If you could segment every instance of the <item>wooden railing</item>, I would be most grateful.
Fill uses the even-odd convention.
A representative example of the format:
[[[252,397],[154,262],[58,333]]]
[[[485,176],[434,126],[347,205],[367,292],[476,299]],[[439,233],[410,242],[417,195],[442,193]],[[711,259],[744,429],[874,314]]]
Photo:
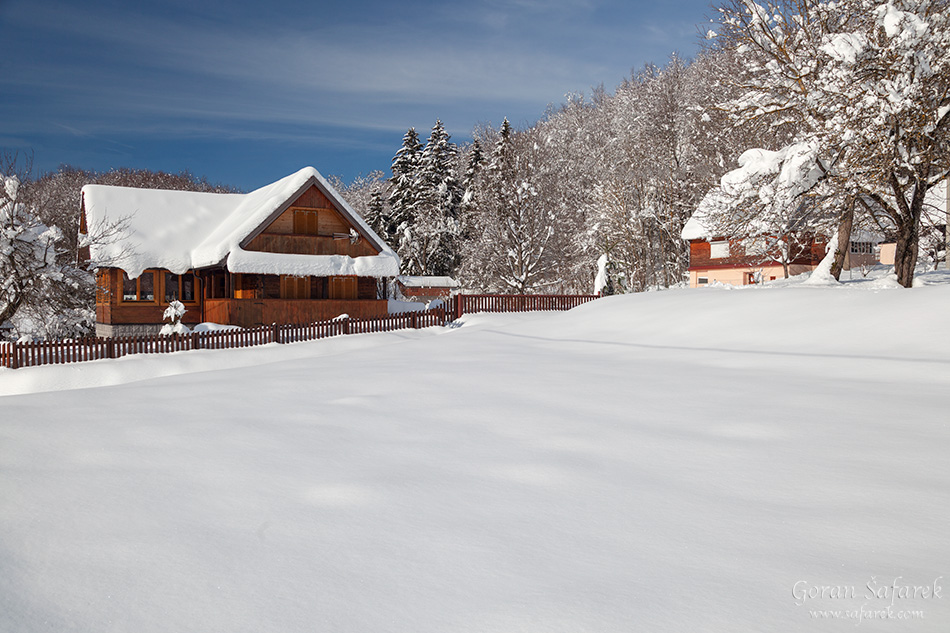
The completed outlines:
[[[81,362],[109,358],[119,358],[130,354],[164,353],[200,349],[234,349],[273,343],[288,343],[313,340],[348,334],[369,333],[443,326],[467,313],[482,312],[519,312],[539,310],[567,310],[597,298],[597,295],[456,295],[434,309],[365,318],[342,318],[299,325],[276,324],[243,329],[170,335],[126,336],[106,338],[88,338],[62,341],[14,342],[0,342],[0,367],[12,368]]]

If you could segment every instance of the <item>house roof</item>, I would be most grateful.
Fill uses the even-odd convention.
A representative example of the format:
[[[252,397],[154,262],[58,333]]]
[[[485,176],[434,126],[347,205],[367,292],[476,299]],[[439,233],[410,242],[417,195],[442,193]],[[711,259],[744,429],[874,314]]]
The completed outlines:
[[[717,213],[727,208],[729,199],[720,188],[716,187],[708,192],[684,226],[681,233],[681,238],[685,240],[708,239],[712,237],[709,226],[710,220]]]
[[[114,238],[94,239],[90,245],[90,254],[94,263],[123,269],[131,277],[136,277],[147,268],[163,268],[179,274],[187,270],[223,264],[232,272],[273,274],[394,276],[398,274],[399,258],[313,167],[306,167],[293,174],[246,194],[203,193],[95,185],[85,185],[82,190],[82,202],[89,234],[96,236],[115,226]],[[381,253],[376,256],[352,257],[340,255],[296,255],[243,250],[245,245],[274,220],[311,186],[316,186],[355,229]]]

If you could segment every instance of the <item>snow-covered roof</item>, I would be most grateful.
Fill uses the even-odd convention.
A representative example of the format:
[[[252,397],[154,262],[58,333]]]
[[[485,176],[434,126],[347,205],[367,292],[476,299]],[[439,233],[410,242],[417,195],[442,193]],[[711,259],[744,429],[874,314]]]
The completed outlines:
[[[681,233],[681,238],[685,240],[708,239],[712,237],[709,226],[711,218],[720,211],[727,208],[729,199],[720,188],[716,187],[708,192],[684,226]]]
[[[860,242],[876,244],[881,243],[884,239],[883,235],[877,232],[857,228],[853,228],[850,237],[850,241],[856,243]]]
[[[453,278],[446,276],[413,276],[401,275],[396,278],[402,285],[408,288],[454,288],[459,286],[459,283]]]
[[[82,197],[88,231],[93,236],[110,226],[118,225],[116,239],[92,240],[90,254],[94,262],[123,269],[131,277],[136,277],[147,268],[163,268],[179,274],[191,269],[224,264],[232,272],[269,274],[394,276],[398,274],[399,258],[313,167],[306,167],[280,180],[246,194],[203,193],[95,185],[83,186]],[[352,257],[340,255],[298,255],[245,251],[243,247],[309,188],[314,185],[331,200],[336,208],[380,253],[376,256]]]

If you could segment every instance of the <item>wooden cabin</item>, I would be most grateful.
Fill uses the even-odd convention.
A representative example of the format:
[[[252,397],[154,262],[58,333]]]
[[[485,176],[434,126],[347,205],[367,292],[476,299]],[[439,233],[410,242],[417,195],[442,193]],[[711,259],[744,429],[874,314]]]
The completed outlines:
[[[94,236],[88,255],[97,266],[96,331],[99,336],[111,336],[155,333],[162,327],[164,311],[172,300],[182,301],[187,310],[182,321],[188,325],[210,322],[248,327],[274,323],[306,323],[340,316],[366,317],[386,315],[385,280],[398,275],[399,259],[315,169],[308,167],[248,194],[218,194],[88,185],[82,189],[83,231]]]

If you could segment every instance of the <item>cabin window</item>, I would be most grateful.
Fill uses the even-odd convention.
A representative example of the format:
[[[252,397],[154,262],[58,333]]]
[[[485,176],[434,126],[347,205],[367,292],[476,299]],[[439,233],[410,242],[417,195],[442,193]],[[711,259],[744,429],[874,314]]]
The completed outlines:
[[[706,277],[698,277],[697,282],[698,285],[703,285],[708,284],[708,278]]]
[[[207,279],[206,286],[207,298],[227,298],[226,274],[220,273],[214,273]]]
[[[127,274],[123,272],[123,290],[122,295],[123,301],[155,301],[154,287],[155,283],[155,277],[153,272],[148,271],[143,273],[134,279],[130,279]]]
[[[331,277],[329,287],[329,299],[358,299],[358,293],[357,278],[354,276],[347,276],[345,277]]]
[[[870,242],[850,242],[850,254],[873,254],[873,244]]]
[[[184,302],[193,302],[196,300],[195,277],[192,273],[187,273],[183,275],[177,275],[170,273],[165,273],[164,286],[165,303],[169,303],[176,300]]]
[[[318,235],[318,212],[310,210],[294,210],[294,234],[305,235]]]
[[[717,259],[726,258],[730,256],[729,242],[724,240],[725,241],[710,242],[710,259]]]
[[[310,291],[311,285],[309,277],[298,277],[285,275],[281,277],[281,285],[280,294],[282,299],[310,299]]]

